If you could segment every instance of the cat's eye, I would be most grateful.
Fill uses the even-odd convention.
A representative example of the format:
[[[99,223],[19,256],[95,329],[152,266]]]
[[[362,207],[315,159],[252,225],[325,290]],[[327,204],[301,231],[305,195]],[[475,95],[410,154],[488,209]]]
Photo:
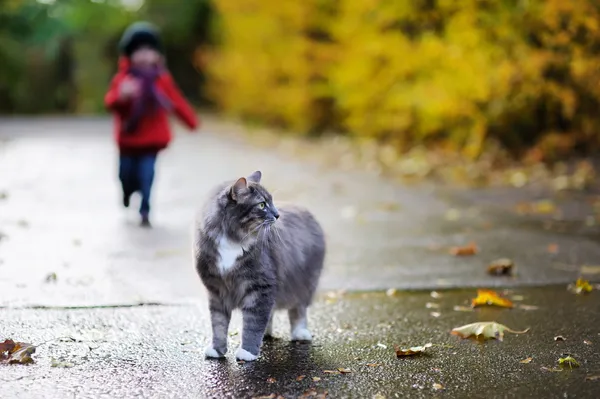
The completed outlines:
[[[265,209],[266,205],[265,202],[262,202],[258,204],[258,208],[261,210]]]

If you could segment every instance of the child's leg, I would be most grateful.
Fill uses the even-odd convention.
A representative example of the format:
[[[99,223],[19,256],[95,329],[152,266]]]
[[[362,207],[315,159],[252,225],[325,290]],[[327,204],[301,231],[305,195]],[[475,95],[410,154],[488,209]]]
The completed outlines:
[[[136,159],[131,156],[121,155],[119,161],[119,178],[121,183],[123,194],[123,203],[125,207],[129,207],[129,200],[132,193],[136,191],[136,182],[137,178],[136,167]]]
[[[154,175],[156,158],[156,154],[147,154],[149,155],[144,155],[139,158],[138,171],[138,176],[142,198],[140,209],[140,213],[142,217],[147,219],[150,211],[150,198]]]

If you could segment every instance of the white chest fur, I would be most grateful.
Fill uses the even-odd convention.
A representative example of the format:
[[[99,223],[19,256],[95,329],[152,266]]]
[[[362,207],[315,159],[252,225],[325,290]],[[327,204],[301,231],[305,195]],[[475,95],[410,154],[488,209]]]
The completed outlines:
[[[238,258],[243,255],[244,250],[241,244],[232,242],[225,237],[221,237],[218,242],[219,259],[217,263],[218,268],[221,274],[224,275],[228,273],[234,266]]]

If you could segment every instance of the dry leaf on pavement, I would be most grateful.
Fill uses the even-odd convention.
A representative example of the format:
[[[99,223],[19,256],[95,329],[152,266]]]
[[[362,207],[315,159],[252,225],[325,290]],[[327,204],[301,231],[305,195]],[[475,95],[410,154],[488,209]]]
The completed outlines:
[[[558,359],[558,364],[563,367],[567,367],[572,368],[581,366],[580,365],[576,359],[569,355],[566,356]]]
[[[422,346],[418,346],[407,348],[400,348],[397,346],[395,346],[395,351],[397,358],[404,357],[418,355],[423,353],[427,349],[434,345],[432,343],[428,343]]]
[[[342,374],[339,371],[335,370],[323,370],[323,373],[328,374]]]
[[[514,304],[509,300],[505,298],[499,296],[499,294],[494,291],[481,289],[477,291],[477,297],[473,299],[471,304],[473,308],[474,307],[485,305],[492,305],[509,308],[513,308]]]
[[[340,373],[344,374],[351,373],[352,371],[351,369],[345,368],[339,368],[337,369]]]
[[[512,275],[513,268],[515,263],[510,259],[506,258],[502,258],[494,261],[490,263],[487,269],[488,274],[496,276],[508,276]]]
[[[33,360],[31,356],[35,351],[36,347],[31,344],[22,342],[16,342],[7,338],[4,342],[0,343],[0,364],[26,364],[33,363]]]
[[[573,292],[577,294],[587,293],[591,292],[593,288],[589,282],[589,281],[579,278],[574,285],[570,285],[568,288]]]
[[[459,336],[462,338],[471,338],[469,337],[488,339],[497,339],[501,342],[503,340],[504,332],[508,332],[516,334],[521,334],[526,333],[529,329],[522,331],[516,331],[496,322],[477,322],[455,328],[451,331],[451,334]]]
[[[566,338],[562,336],[558,335],[560,336],[555,336],[554,339],[556,341],[566,341]]]
[[[321,380],[321,378],[319,377],[312,377],[312,381],[315,382],[317,382]]]
[[[272,384],[270,383],[275,383],[276,381],[276,379],[271,377],[267,379],[266,382]]]
[[[587,381],[593,381],[600,380],[600,375],[589,375],[591,376],[586,376],[585,379]]]
[[[532,357],[528,357],[528,358],[521,360],[520,363],[525,364],[530,364],[533,359]]]
[[[474,242],[472,242],[465,246],[453,247],[449,251],[451,255],[457,256],[469,256],[474,255],[478,252],[478,248]]]
[[[438,391],[438,390],[442,390],[445,388],[442,385],[438,383],[434,383],[432,386],[433,390]]]
[[[552,243],[553,244],[549,244],[547,248],[548,253],[552,254],[556,254],[559,252],[559,248],[558,244]]]
[[[297,381],[301,381],[307,376],[303,375],[301,375],[297,377],[296,380]]]

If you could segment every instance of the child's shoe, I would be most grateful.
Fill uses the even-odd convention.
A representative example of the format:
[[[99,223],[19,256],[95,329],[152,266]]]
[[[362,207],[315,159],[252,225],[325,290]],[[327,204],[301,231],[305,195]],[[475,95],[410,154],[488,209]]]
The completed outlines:
[[[142,219],[140,225],[142,227],[147,228],[151,228],[152,226],[149,220],[149,216],[147,215],[142,215]]]
[[[123,195],[123,206],[126,208],[128,208],[130,204],[130,200],[131,194],[125,193]]]

